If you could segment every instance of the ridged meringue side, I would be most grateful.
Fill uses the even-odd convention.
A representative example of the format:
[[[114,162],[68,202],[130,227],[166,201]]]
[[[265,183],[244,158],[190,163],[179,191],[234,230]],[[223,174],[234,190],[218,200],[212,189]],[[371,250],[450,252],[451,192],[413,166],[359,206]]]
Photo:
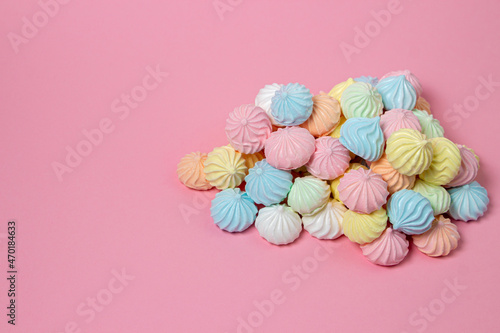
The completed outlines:
[[[389,226],[382,234],[382,235],[372,242],[360,246],[364,256],[373,264],[384,266],[393,266],[399,264],[407,255],[409,251],[409,244],[405,234],[394,230]]]
[[[345,81],[340,83],[339,83],[332,88],[328,94],[329,95],[334,98],[335,98],[340,104],[342,95],[346,88],[356,82],[351,78],[350,78]]]
[[[489,201],[487,190],[476,181],[459,187],[448,189],[451,199],[449,214],[456,220],[460,220],[466,222],[476,220],[486,212]]]
[[[349,152],[340,142],[340,141],[329,136],[316,139],[315,151],[306,165],[307,171],[316,177],[325,180],[329,180],[337,178],[345,172],[349,165],[350,157]]]
[[[276,91],[275,95],[272,99],[271,110],[272,115],[277,124],[284,126],[294,126],[302,124],[311,116],[313,105],[312,95],[306,87],[297,83],[291,83],[280,87],[280,89]]]
[[[340,105],[338,101],[332,97],[324,93],[319,93],[321,94],[313,96],[313,107],[311,116],[303,123],[299,126],[308,130],[313,136],[318,137],[325,135],[327,135],[333,131],[338,124],[340,119],[341,111]]]
[[[423,134],[425,134],[428,139],[439,137],[444,137],[444,129],[440,124],[439,120],[435,118],[430,114],[426,111],[415,109],[411,112],[413,112],[418,119],[421,126],[421,130]]]
[[[298,238],[302,229],[302,221],[299,215],[291,208],[285,205],[273,205],[273,206],[261,208],[256,219],[255,225],[260,235],[269,242],[276,245],[283,245],[291,243]]]
[[[416,92],[417,95],[417,99],[422,94],[423,90],[422,86],[419,80],[411,71],[407,70],[400,70],[396,71],[393,71],[388,73],[384,75],[381,79],[386,79],[384,78],[390,77],[404,75],[406,79],[414,88]]]
[[[213,149],[213,151],[209,153],[204,165],[204,171],[207,181],[218,189],[222,190],[239,186],[242,182],[248,170],[241,153],[236,151],[231,146],[224,146]]]
[[[432,161],[433,153],[433,148],[431,142],[422,134],[419,131],[411,129],[402,129],[392,133],[392,134],[387,141],[386,152],[387,158],[394,168],[403,175],[412,176],[420,174],[429,168]]]
[[[445,213],[449,210],[451,200],[450,196],[444,187],[438,185],[434,185],[427,182],[419,178],[415,183],[413,190],[418,193],[419,193],[429,200],[433,209],[435,216]]]
[[[338,189],[338,184],[339,186],[340,181],[345,175],[346,174],[352,170],[357,170],[361,168],[367,170],[368,168],[359,163],[350,163],[348,168],[347,169],[344,174],[335,179],[330,181],[330,185],[331,191],[332,194],[335,199],[342,203]]]
[[[274,84],[267,85],[259,91],[255,99],[255,105],[261,107],[266,113],[274,126],[278,125],[271,113],[271,107],[272,99],[276,93],[283,85],[276,83],[272,83]]]
[[[363,76],[353,79],[357,82],[363,82],[368,83],[374,87],[378,84],[379,80],[377,77],[366,76]]]
[[[215,223],[220,229],[231,232],[240,232],[245,230],[252,225],[255,220],[257,213],[257,208],[251,198],[247,194],[237,188],[235,189],[226,189],[216,194],[215,198],[212,200],[211,211],[211,215]]]
[[[343,116],[340,116],[339,122],[337,126],[334,129],[329,135],[330,136],[334,138],[340,138],[340,133],[342,125],[346,122],[347,119]]]
[[[413,129],[418,131],[422,130],[421,126],[417,117],[412,111],[400,109],[395,109],[387,111],[381,117],[380,125],[384,134],[385,141],[390,137],[392,133],[404,128]]]
[[[256,163],[264,159],[265,158],[263,154],[260,152],[255,152],[257,153],[249,154],[242,154],[242,158],[243,157],[245,161],[245,165],[246,165],[248,169],[250,169],[254,167]]]
[[[412,236],[414,245],[423,253],[432,257],[447,256],[450,252],[458,247],[458,243],[461,238],[456,225],[451,222],[450,219],[444,218],[441,214],[433,221],[431,229],[420,235],[416,235]]]
[[[419,175],[420,178],[434,185],[446,185],[455,178],[459,171],[461,164],[461,156],[458,147],[451,141],[443,137],[430,139],[433,149],[433,154],[432,161],[429,168]]]
[[[377,85],[376,88],[382,97],[385,109],[387,110],[396,109],[412,110],[416,104],[417,94],[415,89],[410,82],[406,79],[404,75],[397,76],[392,76],[381,79]]]
[[[241,153],[250,154],[260,151],[264,148],[264,143],[271,133],[272,129],[271,123],[265,111],[259,107],[252,105],[242,105],[232,111],[226,121],[225,131],[230,144]]]
[[[384,138],[382,130],[379,125],[380,121],[380,117],[372,118],[352,118],[347,120],[342,127],[340,141],[345,147],[353,153],[363,158],[368,161],[376,161],[382,156],[384,147]]]
[[[248,194],[256,203],[268,206],[279,203],[287,197],[293,183],[292,182],[293,177],[289,171],[280,170],[273,167],[265,160],[256,163],[255,167],[251,169],[245,179],[246,183],[246,187],[245,188]]]
[[[177,167],[177,174],[180,181],[186,186],[193,189],[200,190],[210,190],[213,186],[206,180],[204,171],[204,163],[207,158],[207,154],[198,152],[194,152],[184,156],[179,163]]]
[[[389,220],[393,225],[393,229],[409,235],[421,234],[430,229],[434,217],[432,207],[428,199],[413,190],[402,190],[393,194],[390,198],[388,202],[387,208]]]
[[[400,190],[405,189],[412,189],[415,183],[416,176],[410,176],[404,175],[398,172],[391,164],[388,160],[385,152],[384,155],[378,160],[371,163],[370,168],[372,171],[382,176],[382,177],[388,186],[388,190],[391,195]]]
[[[479,157],[475,154],[473,150],[469,148],[464,145],[457,145],[460,152],[461,158],[461,163],[458,174],[452,181],[445,185],[445,187],[455,187],[464,185],[469,184],[474,181],[477,176],[479,169]]]
[[[373,241],[379,237],[384,231],[387,225],[387,215],[385,210],[382,208],[369,214],[362,214],[347,210],[344,215],[343,226],[344,233],[351,241],[362,245]]]
[[[308,176],[304,177],[296,178],[288,196],[288,203],[293,210],[303,215],[308,214],[312,214],[316,210],[324,206],[330,197],[330,188],[327,183],[313,176]]]
[[[429,102],[424,98],[420,96],[417,100],[416,104],[413,110],[413,111],[417,110],[421,110],[426,111],[429,115],[431,114],[431,110]]]
[[[347,119],[358,117],[372,118],[381,115],[383,110],[382,98],[375,88],[368,83],[360,82],[356,82],[345,89],[342,95],[341,102],[341,106],[343,114]]]
[[[265,144],[265,153],[268,163],[276,168],[286,170],[290,170],[299,168],[307,163],[315,150],[315,139],[306,129],[298,127],[288,127],[286,128],[281,128],[271,134]]]
[[[343,224],[343,217],[347,209],[344,205],[335,199],[331,199],[322,209],[311,215],[304,216],[302,219],[304,227],[312,236],[321,239],[335,239],[343,235],[342,222]]]
[[[380,209],[387,201],[389,193],[387,189],[387,184],[383,179],[381,175],[375,173],[371,170],[365,170],[361,168],[360,169],[351,171],[343,176],[337,188],[342,202],[351,210],[358,213],[369,214],[376,210]]]

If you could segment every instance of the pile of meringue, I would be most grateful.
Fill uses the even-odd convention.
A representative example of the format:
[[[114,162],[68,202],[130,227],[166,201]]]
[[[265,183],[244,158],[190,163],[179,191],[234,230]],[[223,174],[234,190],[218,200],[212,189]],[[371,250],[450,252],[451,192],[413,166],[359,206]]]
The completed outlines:
[[[289,244],[298,238],[303,228],[317,239],[332,240],[344,235],[359,245],[364,256],[374,264],[388,266],[399,264],[409,253],[409,239],[423,253],[432,257],[446,256],[459,245],[460,235],[454,221],[475,221],[486,212],[489,201],[486,189],[475,181],[479,168],[479,159],[471,148],[447,140],[440,122],[431,115],[429,103],[422,97],[422,88],[417,76],[406,70],[387,73],[379,80],[373,77],[351,78],[334,86],[328,94],[321,92],[314,97],[306,87],[297,83],[267,85],[258,92],[254,104],[242,105],[230,113],[225,128],[229,144],[215,149],[207,154],[196,152],[182,158],[177,170],[179,180],[189,188],[200,190],[219,189],[211,206],[211,217],[220,229],[230,232],[242,232],[254,224],[261,236],[270,243],[277,245]]]

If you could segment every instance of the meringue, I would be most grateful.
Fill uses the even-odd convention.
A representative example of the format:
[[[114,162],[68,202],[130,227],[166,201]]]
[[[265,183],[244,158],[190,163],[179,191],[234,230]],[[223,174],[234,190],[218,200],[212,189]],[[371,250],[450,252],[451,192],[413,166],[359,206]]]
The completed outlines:
[[[423,233],[430,229],[434,217],[432,207],[428,199],[413,190],[408,190],[404,189],[392,195],[388,202],[387,208],[389,220],[392,224],[394,230],[400,231],[408,235],[422,234]]]
[[[248,169],[243,158],[241,153],[236,151],[232,147],[226,146],[216,148],[208,154],[208,156],[204,163],[204,171],[207,181],[218,189],[223,190],[227,188],[233,188],[239,186],[242,182],[246,174]]]
[[[312,97],[313,103],[312,115],[303,123],[299,126],[308,130],[313,136],[318,137],[331,133],[337,126],[339,122],[341,113],[340,105],[337,100],[326,94],[321,93]]]
[[[265,160],[256,163],[254,167],[249,170],[249,174],[245,177],[246,185],[245,189],[254,202],[268,206],[279,203],[287,197],[292,185],[292,174],[288,171],[280,170],[273,167]]]
[[[198,152],[195,152],[188,154],[182,158],[177,167],[177,174],[180,181],[186,186],[193,189],[200,190],[208,190],[213,187],[206,179],[203,171],[204,167],[204,163],[207,158],[207,154]]]
[[[302,124],[311,116],[313,105],[312,95],[306,87],[297,83],[290,83],[285,86],[280,87],[272,98],[271,113],[276,123],[283,126],[294,126]]]
[[[347,119],[358,117],[372,118],[381,115],[383,110],[382,97],[371,84],[362,82],[356,82],[345,89],[342,95],[341,102],[341,106],[343,114]]]
[[[417,77],[412,73],[408,70],[399,70],[397,71],[393,71],[388,73],[384,75],[381,79],[384,79],[388,77],[392,77],[397,76],[404,75],[407,81],[412,85],[416,92],[417,96],[417,99],[422,94],[423,90],[423,89]]]
[[[243,105],[236,108],[230,113],[226,123],[225,131],[230,144],[237,150],[242,153],[248,154],[252,154],[261,150],[264,148],[264,143],[271,133],[272,129],[271,123],[265,111],[259,107],[252,105]]]
[[[459,187],[448,189],[451,199],[449,213],[455,220],[459,220],[467,222],[469,221],[476,220],[486,212],[489,201],[487,190],[476,181]]]
[[[409,243],[406,237],[406,235],[401,232],[393,230],[390,226],[382,234],[382,235],[372,242],[360,246],[364,256],[373,264],[384,266],[393,266],[399,264],[407,255],[409,251]]]
[[[362,168],[366,170],[369,169],[363,165],[359,163],[350,163],[348,168],[347,169],[344,174],[335,179],[330,181],[330,186],[333,197],[334,198],[342,203],[338,189],[338,184],[339,186],[340,181],[345,175],[346,174],[352,170],[357,170],[361,168]]]
[[[371,84],[374,87],[378,84],[379,80],[377,77],[366,76],[363,76],[353,79],[357,82],[363,82]]]
[[[370,168],[372,171],[382,176],[383,180],[387,183],[389,193],[393,194],[398,191],[404,189],[412,189],[415,183],[416,176],[410,176],[404,175],[398,172],[391,164],[388,160],[385,152],[380,159],[371,163]]]
[[[379,237],[384,231],[387,225],[387,215],[385,210],[382,208],[369,214],[362,214],[354,212],[350,210],[346,211],[344,215],[343,226],[344,234],[353,242],[360,244],[370,243]]]
[[[356,82],[351,78],[349,78],[349,79],[334,86],[328,94],[329,95],[334,98],[341,102],[341,99],[342,95],[346,88]]]
[[[265,153],[268,163],[278,169],[289,170],[296,169],[304,165],[308,162],[315,150],[315,139],[306,129],[298,127],[288,127],[284,128],[280,128],[275,132],[272,133],[265,144]]]
[[[461,159],[461,163],[458,174],[452,181],[445,185],[445,187],[455,187],[465,185],[470,183],[475,180],[479,170],[479,157],[475,154],[473,150],[469,148],[464,145],[457,145],[460,152]]]
[[[446,189],[441,186],[428,183],[422,179],[418,179],[415,183],[413,190],[428,199],[430,203],[433,210],[435,216],[442,214],[448,211],[450,206],[451,200],[450,196],[446,190]]]
[[[340,142],[340,141],[329,136],[316,139],[315,150],[306,166],[308,172],[314,176],[321,179],[326,180],[334,179],[342,175],[349,166],[350,157],[349,152]]]
[[[428,101],[424,98],[423,97],[419,97],[413,110],[413,111],[417,110],[421,110],[426,111],[430,116],[431,112],[430,105]]]
[[[272,85],[267,85],[259,91],[255,99],[255,105],[263,109],[266,113],[271,121],[273,125],[277,126],[278,124],[274,119],[271,113],[271,107],[272,99],[276,93],[283,85],[275,83],[271,84]]]
[[[358,213],[369,214],[376,210],[380,209],[387,201],[389,193],[387,189],[387,184],[380,175],[375,173],[371,170],[366,170],[362,169],[353,170],[348,173],[341,179],[337,188],[341,201],[351,210]]]
[[[302,219],[304,227],[312,236],[321,239],[335,239],[343,235],[342,222],[343,224],[343,217],[347,209],[342,203],[334,199],[330,199],[328,203],[321,209],[314,214],[305,216]]]
[[[293,210],[303,215],[308,214],[312,214],[315,210],[324,206],[330,197],[330,188],[327,183],[313,176],[308,176],[304,177],[296,178],[288,196],[288,203]]]
[[[418,109],[414,109],[413,112],[418,119],[421,126],[421,130],[423,134],[425,134],[428,139],[439,137],[444,137],[444,129],[440,124],[439,120],[435,119],[432,115],[424,111]]]
[[[247,194],[236,188],[237,189],[226,189],[216,194],[215,198],[212,200],[211,211],[211,215],[216,225],[221,229],[230,232],[240,232],[245,230],[252,225],[255,220],[257,213],[257,208],[251,198]]]
[[[347,119],[343,116],[341,114],[339,121],[339,122],[332,132],[328,135],[334,138],[340,138],[340,133],[342,125],[346,122]]]
[[[390,137],[392,133],[404,128],[415,129],[413,130],[421,131],[421,126],[417,117],[412,111],[400,109],[394,109],[386,112],[381,116],[380,125],[384,134],[385,141]]]
[[[283,245],[291,243],[298,238],[302,229],[302,222],[300,216],[289,207],[286,205],[274,205],[269,207],[265,207],[260,210],[255,222],[255,226],[261,236],[269,242],[276,245]]]
[[[379,125],[380,121],[380,117],[372,118],[352,118],[347,120],[342,127],[340,141],[343,145],[353,153],[369,161],[376,161],[382,156],[384,147],[384,138],[382,130]]]
[[[394,109],[401,109],[410,110],[414,108],[417,98],[417,94],[415,89],[409,81],[405,77],[405,75],[399,75],[393,76],[386,77],[380,80],[376,87],[382,98],[385,109],[389,110]]]
[[[446,256],[453,250],[458,247],[458,243],[461,238],[456,225],[451,222],[450,219],[444,218],[441,214],[435,218],[432,224],[432,227],[426,232],[420,235],[416,235],[412,236],[414,245],[423,253],[431,257]]]
[[[258,161],[260,161],[264,159],[264,155],[260,152],[255,152],[257,153],[249,154],[242,154],[243,159],[245,160],[245,164],[247,167],[249,169],[253,168]]]
[[[458,173],[461,165],[461,156],[458,147],[451,141],[443,137],[430,139],[433,149],[433,154],[431,163],[428,169],[419,175],[420,178],[434,185],[445,185],[454,179]]]
[[[422,134],[419,131],[411,129],[400,129],[392,134],[387,141],[386,154],[388,160],[395,169],[401,174],[409,176],[413,176],[421,173],[428,169],[432,161],[433,153],[433,148],[431,142]]]

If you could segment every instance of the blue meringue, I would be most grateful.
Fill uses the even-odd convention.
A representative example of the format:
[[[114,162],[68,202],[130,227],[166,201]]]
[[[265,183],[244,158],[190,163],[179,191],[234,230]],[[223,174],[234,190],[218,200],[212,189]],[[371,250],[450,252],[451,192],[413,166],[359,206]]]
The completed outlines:
[[[284,126],[294,126],[302,124],[311,116],[313,105],[312,95],[306,87],[298,83],[290,83],[285,86],[281,86],[279,90],[276,91],[271,103],[271,113],[277,124]]]
[[[476,181],[472,182],[472,183],[458,187],[447,189],[451,197],[451,203],[449,213],[455,220],[468,221],[476,220],[483,215],[487,210],[487,206],[489,203],[489,199],[487,194],[487,190]]]
[[[380,80],[376,87],[381,96],[386,110],[399,109],[412,110],[416,104],[417,98],[417,94],[415,89],[411,83],[406,79],[404,75],[397,76],[393,76],[384,78]]]
[[[255,203],[261,204],[268,206],[279,203],[285,199],[291,188],[293,175],[288,171],[280,170],[273,167],[264,158],[264,160],[257,162],[254,167],[249,170],[249,174],[245,177],[246,185],[246,192]]]
[[[380,117],[379,116],[372,118],[350,118],[342,125],[340,133],[340,143],[353,153],[368,161],[376,161],[382,156],[385,142],[383,133],[380,124]]]
[[[403,189],[393,194],[388,202],[387,208],[389,220],[393,225],[393,229],[400,231],[408,235],[418,235],[423,233],[430,229],[434,218],[433,209],[429,200],[420,194],[412,190]]]
[[[379,80],[377,77],[366,76],[363,76],[353,79],[357,82],[363,82],[371,84],[374,87],[378,84]]]
[[[252,225],[256,218],[257,212],[257,208],[253,200],[244,192],[237,188],[229,188],[217,193],[216,197],[212,200],[211,211],[211,215],[215,223],[220,229],[231,232],[240,232],[245,230]]]

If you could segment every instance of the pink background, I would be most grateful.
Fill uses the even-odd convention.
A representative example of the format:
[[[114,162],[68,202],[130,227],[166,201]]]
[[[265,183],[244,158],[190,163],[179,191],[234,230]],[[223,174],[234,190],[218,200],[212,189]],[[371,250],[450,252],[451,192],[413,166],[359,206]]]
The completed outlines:
[[[6,238],[0,238],[0,332],[238,332],[238,316],[258,327],[241,328],[239,332],[499,332],[500,267],[498,263],[500,225],[498,221],[499,178],[495,176],[498,158],[500,86],[495,87],[466,118],[445,122],[444,113],[455,105],[473,101],[480,76],[500,82],[499,1],[401,1],[401,10],[347,61],[339,46],[342,42],[353,44],[356,27],[363,29],[374,20],[369,11],[386,10],[390,1],[256,1],[221,0],[233,9],[224,13],[221,20],[211,1],[72,1],[59,7],[59,12],[15,53],[7,35],[12,32],[20,35],[24,16],[30,19],[40,8],[36,0],[1,1],[0,46],[1,62],[0,121],[0,236],[5,237],[7,220],[18,221],[18,314],[16,328],[6,324],[7,286],[5,279]],[[478,222],[457,224],[462,235],[460,247],[449,258],[431,259],[412,248],[406,261],[394,268],[375,267],[366,261],[358,247],[344,238],[335,242],[319,242],[304,231],[297,242],[283,248],[266,243],[253,227],[240,235],[220,231],[210,219],[208,198],[181,185],[175,176],[176,164],[184,154],[226,144],[224,125],[227,114],[238,105],[252,102],[261,86],[271,83],[301,82],[316,94],[351,76],[370,75],[380,76],[391,70],[410,68],[420,79],[435,116],[440,119],[449,138],[474,148],[481,159],[480,181],[489,191],[491,201],[487,215]],[[74,148],[85,138],[81,131],[95,129],[104,118],[109,118],[115,129],[59,182],[51,163],[64,163],[67,145]],[[123,120],[110,108],[113,101],[142,83],[150,65],[170,74]],[[96,295],[108,302],[93,318],[76,313],[80,305]],[[105,290],[115,282],[112,271],[123,269],[134,278],[117,294]],[[279,303],[264,317],[253,302],[268,305],[272,292],[280,294]],[[455,280],[467,288],[454,292],[446,284]],[[310,273],[298,275],[291,268],[304,265]],[[422,317],[418,309],[431,307],[431,317]],[[334,248],[330,255],[319,244]],[[183,216],[180,210],[190,210],[190,217]]]

